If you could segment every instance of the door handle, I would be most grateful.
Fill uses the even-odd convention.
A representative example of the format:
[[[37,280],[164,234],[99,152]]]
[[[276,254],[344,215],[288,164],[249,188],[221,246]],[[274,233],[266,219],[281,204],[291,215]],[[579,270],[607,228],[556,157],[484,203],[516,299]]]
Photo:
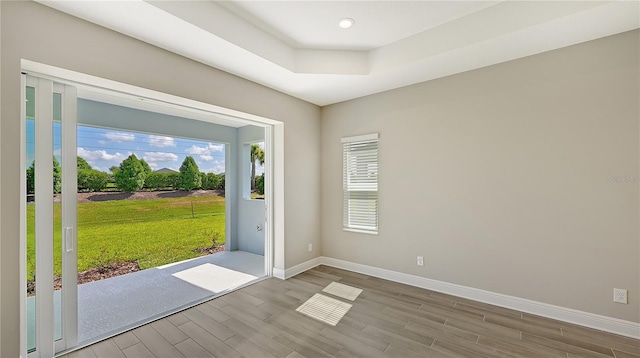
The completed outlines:
[[[73,228],[71,227],[67,227],[65,228],[64,229],[65,249],[65,251],[68,253],[73,251]]]

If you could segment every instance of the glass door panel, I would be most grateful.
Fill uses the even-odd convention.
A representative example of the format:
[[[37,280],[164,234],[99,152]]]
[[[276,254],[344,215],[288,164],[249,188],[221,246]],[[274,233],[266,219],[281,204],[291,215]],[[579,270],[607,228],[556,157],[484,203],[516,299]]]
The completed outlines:
[[[22,236],[24,241],[24,265],[26,283],[25,304],[22,312],[24,325],[21,341],[26,352],[32,357],[49,357],[60,351],[74,346],[77,342],[77,268],[75,251],[76,201],[76,96],[75,88],[54,83],[49,80],[26,76],[24,116],[24,149],[21,156],[26,162],[24,219],[26,223]]]
[[[36,93],[36,88],[32,86],[27,86],[25,92],[26,98],[25,102],[26,110],[25,124],[26,132],[26,136],[25,140],[26,146],[26,214],[26,288],[27,301],[26,308],[27,329],[26,332],[27,352],[34,352],[36,349],[36,306],[35,302],[36,298],[36,292],[35,227],[35,133]]]
[[[54,270],[53,274],[54,286],[54,339],[57,341],[62,339],[62,280],[61,276],[62,272],[62,209],[61,211],[63,198],[62,187],[62,134],[61,130],[62,110],[62,94],[53,92],[53,97],[53,194],[53,210],[54,229],[53,236],[53,246]]]

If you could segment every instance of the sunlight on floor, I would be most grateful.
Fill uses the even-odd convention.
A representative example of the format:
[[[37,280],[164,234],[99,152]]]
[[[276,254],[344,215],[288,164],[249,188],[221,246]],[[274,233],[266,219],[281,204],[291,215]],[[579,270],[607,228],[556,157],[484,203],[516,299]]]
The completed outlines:
[[[333,282],[326,287],[322,291],[333,295],[342,298],[353,301],[358,297],[363,290],[358,288],[352,287],[344,284]]]
[[[296,309],[296,311],[315,319],[331,325],[335,326],[349,310],[353,305],[319,294],[316,294]]]
[[[206,263],[198,266],[177,272],[171,275],[191,284],[215,293],[225,291],[229,289],[243,285],[258,278],[254,276],[215,265],[210,263]]]

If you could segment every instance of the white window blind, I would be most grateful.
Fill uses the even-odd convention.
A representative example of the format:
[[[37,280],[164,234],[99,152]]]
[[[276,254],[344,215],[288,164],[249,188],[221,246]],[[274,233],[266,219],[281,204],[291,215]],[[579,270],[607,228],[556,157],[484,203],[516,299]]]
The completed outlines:
[[[362,136],[343,138],[343,188],[344,196],[343,219],[343,226],[345,230],[376,234],[378,230],[378,133]]]

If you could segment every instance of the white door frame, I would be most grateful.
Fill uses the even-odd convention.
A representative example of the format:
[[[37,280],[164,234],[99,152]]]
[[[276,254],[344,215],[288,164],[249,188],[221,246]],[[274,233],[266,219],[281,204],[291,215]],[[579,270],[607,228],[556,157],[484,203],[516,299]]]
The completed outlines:
[[[265,148],[268,154],[265,160],[265,192],[266,196],[265,251],[265,272],[268,277],[274,275],[274,271],[284,272],[284,123],[276,120],[185,98],[89,75],[40,63],[22,59],[21,66],[23,72],[36,76],[49,79],[76,87],[88,87],[135,96],[146,100],[198,110],[257,126],[265,127]],[[21,330],[21,345],[26,351],[26,303],[21,308],[21,322],[24,326]],[[25,286],[23,292],[26,297],[26,264],[21,262],[21,281]],[[22,203],[21,212],[21,221],[24,227],[26,207],[26,203]],[[21,242],[25,243],[26,235],[24,228],[21,231]],[[26,247],[21,247],[21,259],[26,258]],[[26,158],[26,153],[20,153],[24,157],[21,165],[25,166]],[[22,190],[26,194],[26,186],[23,179]],[[24,137],[26,129],[22,128]],[[27,170],[23,167],[22,174]]]
[[[56,353],[75,346],[78,342],[78,301],[77,280],[78,274],[77,251],[77,88],[67,85],[61,85],[62,97],[62,116],[61,127],[62,141],[61,145],[62,187],[62,241],[61,245],[62,253],[62,325],[63,338],[56,347]]]
[[[75,249],[77,218],[77,176],[76,139],[77,105],[76,91],[74,87],[55,83],[48,79],[22,75],[21,148],[20,152],[22,177],[21,186],[21,232],[20,236],[22,293],[21,308],[21,340],[23,355],[27,357],[26,284],[26,266],[26,181],[24,177],[26,170],[26,86],[34,87],[36,91],[35,124],[35,147],[34,160],[38,163],[35,168],[35,183],[36,216],[35,220],[36,254],[36,272],[37,292],[35,302],[36,351],[27,356],[32,357],[49,357],[77,344],[77,253]],[[55,341],[55,334],[53,266],[54,246],[53,240],[54,234],[53,218],[54,214],[52,176],[53,168],[53,93],[61,94],[62,100],[61,142],[62,190],[62,279],[63,285],[61,296],[62,339]]]

